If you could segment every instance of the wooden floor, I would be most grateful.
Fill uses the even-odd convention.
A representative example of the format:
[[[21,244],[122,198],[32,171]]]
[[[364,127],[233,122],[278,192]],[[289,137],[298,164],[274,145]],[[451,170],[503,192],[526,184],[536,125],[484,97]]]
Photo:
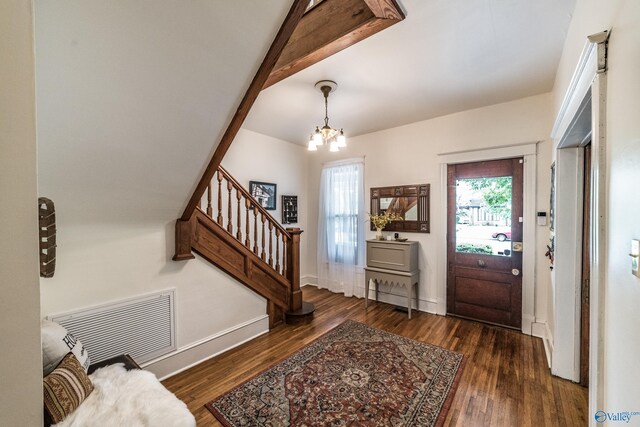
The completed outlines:
[[[418,312],[408,321],[406,314],[395,310],[393,306],[381,303],[370,305],[366,313],[363,299],[351,298],[307,286],[303,288],[304,299],[317,305],[314,319],[310,324],[294,326],[280,326],[266,334],[164,381],[164,385],[186,403],[196,418],[198,426],[215,426],[220,425],[204,406],[204,404],[290,355],[346,319],[353,319],[387,331],[462,353],[466,356],[466,364],[452,405],[445,422],[446,426],[587,426],[587,389],[571,382],[552,377],[547,366],[542,340],[521,334],[515,331],[456,318],[439,316]]]

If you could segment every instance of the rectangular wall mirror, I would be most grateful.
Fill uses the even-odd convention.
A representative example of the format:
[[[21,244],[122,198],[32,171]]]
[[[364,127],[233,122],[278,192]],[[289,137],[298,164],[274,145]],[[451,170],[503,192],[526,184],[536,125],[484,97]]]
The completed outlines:
[[[394,221],[387,225],[383,230],[388,231],[417,232],[430,233],[429,203],[430,189],[430,184],[412,185],[371,188],[370,192],[371,214],[381,214],[387,212],[393,213],[403,218],[402,220]],[[376,229],[371,223],[371,231]]]

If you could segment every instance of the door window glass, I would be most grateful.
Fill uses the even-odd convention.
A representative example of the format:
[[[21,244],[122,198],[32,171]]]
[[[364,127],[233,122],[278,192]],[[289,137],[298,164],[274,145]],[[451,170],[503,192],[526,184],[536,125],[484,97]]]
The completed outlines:
[[[456,252],[473,253],[500,256],[511,256],[512,180],[511,176],[503,177],[473,178],[456,179]]]

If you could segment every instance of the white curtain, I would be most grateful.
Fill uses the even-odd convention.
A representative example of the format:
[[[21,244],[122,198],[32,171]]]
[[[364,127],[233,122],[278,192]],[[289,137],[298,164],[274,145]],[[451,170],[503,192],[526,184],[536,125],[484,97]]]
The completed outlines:
[[[346,296],[364,296],[364,276],[363,272],[364,256],[364,163],[363,158],[334,164],[326,164],[322,170],[320,192],[318,226],[318,287],[342,293]],[[356,288],[356,284],[362,284]]]

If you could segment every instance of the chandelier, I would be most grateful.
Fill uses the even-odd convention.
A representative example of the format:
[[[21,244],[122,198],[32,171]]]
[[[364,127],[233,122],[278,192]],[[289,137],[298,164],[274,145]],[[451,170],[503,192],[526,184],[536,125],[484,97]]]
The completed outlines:
[[[346,148],[346,138],[342,129],[338,130],[329,126],[328,109],[328,99],[329,93],[337,91],[337,83],[329,80],[323,80],[316,83],[314,87],[321,91],[324,97],[325,103],[325,111],[324,126],[320,127],[318,125],[310,136],[308,144],[308,151],[317,151],[317,146],[328,144],[329,146],[329,151],[335,152],[342,148]]]

